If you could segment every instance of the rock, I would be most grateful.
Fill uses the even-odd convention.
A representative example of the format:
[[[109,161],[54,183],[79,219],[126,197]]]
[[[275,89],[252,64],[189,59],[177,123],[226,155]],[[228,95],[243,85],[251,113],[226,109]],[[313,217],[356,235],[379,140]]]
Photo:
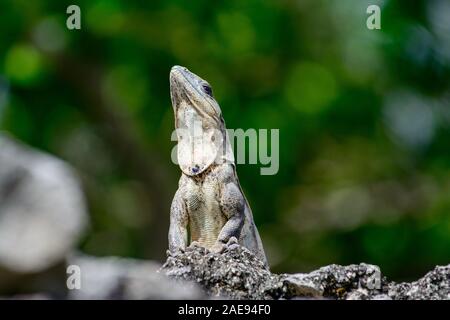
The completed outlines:
[[[69,166],[62,161],[52,156],[28,147],[5,135],[0,135],[0,293],[7,291],[15,290],[26,276],[28,282],[30,277],[37,280],[33,284],[43,283],[38,276],[42,274],[48,279],[48,270],[60,270],[66,255],[76,244],[87,223],[87,215],[83,196],[79,183]]]
[[[281,297],[283,288],[283,282],[280,276],[273,274],[268,270],[264,268],[263,262],[257,259],[250,251],[243,247],[238,246],[233,249],[222,254],[213,253],[204,248],[200,247],[189,248],[183,253],[180,252],[173,255],[169,255],[165,264],[163,265],[162,270],[166,275],[172,278],[192,281],[201,284],[208,294],[214,297],[230,298],[235,299],[271,299]]]
[[[353,293],[352,298],[357,294],[362,298],[364,294],[369,291],[373,294],[381,292],[383,286],[387,284],[386,280],[382,278],[379,267],[372,265],[362,263],[358,265],[341,266],[339,265],[329,265],[307,274],[296,274],[288,276],[286,279],[301,279],[301,283],[315,289],[316,291],[316,296],[332,297],[338,299],[346,299],[348,293],[359,290],[359,293]]]
[[[376,295],[371,298],[371,300],[392,300],[392,299],[389,295],[385,294],[378,294],[380,295]]]
[[[417,282],[396,284],[388,281],[382,274],[378,266],[363,263],[346,266],[330,265],[308,273],[288,274],[273,274],[246,248],[238,246],[221,254],[211,252],[204,248],[198,247],[187,248],[184,252],[168,253],[168,259],[161,269],[168,277],[192,281],[200,284],[209,295],[214,298],[218,297],[236,299],[312,299],[381,300],[416,299],[450,299],[450,265],[445,267],[438,267]]]
[[[346,296],[346,300],[370,300],[369,294],[367,290],[365,289],[355,289],[357,290],[350,291]]]
[[[291,275],[285,275],[283,279],[283,285],[287,290],[291,296],[304,296],[319,297],[323,296],[323,287],[319,284],[315,283],[309,276],[308,274],[295,274]]]
[[[438,266],[432,271],[428,273],[422,278],[417,281],[410,283],[401,283],[399,284],[391,283],[389,287],[388,294],[391,298],[405,300],[450,300],[450,265],[445,266]]]
[[[69,263],[79,267],[81,278],[81,288],[69,290],[68,299],[132,299],[136,300],[151,299],[200,299],[205,298],[203,291],[194,283],[173,280],[158,272],[160,265],[154,262],[123,258],[113,257],[108,257],[102,258],[87,256],[74,256],[69,259]]]

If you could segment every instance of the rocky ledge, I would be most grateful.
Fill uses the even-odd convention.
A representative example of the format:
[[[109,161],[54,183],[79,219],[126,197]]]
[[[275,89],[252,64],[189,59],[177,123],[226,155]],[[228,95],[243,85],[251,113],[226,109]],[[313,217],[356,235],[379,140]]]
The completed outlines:
[[[215,298],[248,299],[333,299],[356,300],[364,299],[369,300],[413,300],[450,299],[450,265],[437,267],[418,280],[410,283],[395,283],[386,279],[382,274],[378,266],[363,263],[348,266],[332,265],[326,266],[309,273],[287,274],[273,274],[246,248],[239,246],[221,254],[214,253],[200,247],[187,248],[186,251],[168,255],[168,259],[159,271],[173,279],[198,283],[208,297]]]

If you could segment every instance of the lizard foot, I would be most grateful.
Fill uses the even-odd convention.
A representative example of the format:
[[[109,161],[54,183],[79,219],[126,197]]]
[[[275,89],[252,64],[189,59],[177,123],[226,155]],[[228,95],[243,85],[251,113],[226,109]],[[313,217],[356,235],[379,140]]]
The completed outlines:
[[[235,249],[239,247],[239,244],[237,238],[233,236],[232,238],[231,236],[228,242],[225,247],[226,247],[225,249],[226,251],[230,251]]]
[[[191,251],[197,248],[202,248],[208,250],[197,241],[192,241],[188,247],[187,246],[186,251]]]
[[[220,241],[217,241],[213,246],[211,249],[213,252],[219,253],[223,253],[223,252],[232,250],[238,247],[239,246],[238,241],[236,237],[232,236],[228,241],[226,244]]]

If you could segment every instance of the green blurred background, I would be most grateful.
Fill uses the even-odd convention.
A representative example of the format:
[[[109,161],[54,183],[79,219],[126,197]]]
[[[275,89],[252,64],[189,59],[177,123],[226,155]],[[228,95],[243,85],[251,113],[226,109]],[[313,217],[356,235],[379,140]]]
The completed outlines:
[[[170,202],[177,188],[180,169],[170,161],[170,153],[175,144],[170,138],[174,122],[170,101],[168,77],[171,66],[177,64],[185,66],[210,82],[229,128],[280,128],[280,171],[274,176],[260,176],[260,165],[239,165],[237,169],[242,186],[248,198],[274,272],[305,272],[330,263],[346,264],[364,262],[380,265],[382,271],[394,281],[417,278],[438,264],[449,264],[450,257],[450,2],[445,0],[419,1],[306,0],[302,1],[212,0],[135,1],[115,0],[56,1],[2,0],[0,6],[0,127],[28,144],[64,159],[76,169],[82,181],[89,207],[91,224],[79,246],[82,251],[96,256],[116,255],[164,261],[166,249]],[[66,9],[72,3],[81,7],[82,30],[67,30]],[[367,30],[368,4],[378,4],[381,8],[382,30]]]

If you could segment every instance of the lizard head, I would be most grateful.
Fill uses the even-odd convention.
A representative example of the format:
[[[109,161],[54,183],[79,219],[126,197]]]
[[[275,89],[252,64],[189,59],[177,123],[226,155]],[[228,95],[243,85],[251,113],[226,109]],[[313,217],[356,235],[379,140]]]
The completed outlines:
[[[185,113],[191,109],[195,110],[197,120],[204,122],[209,122],[210,124],[219,128],[224,124],[219,105],[213,96],[212,88],[209,83],[190,71],[186,68],[181,66],[175,66],[171,68],[170,77],[170,88],[172,104],[175,112],[176,126],[178,121],[189,120],[186,118],[191,118],[193,117]]]
[[[213,96],[212,89],[209,83],[184,67],[179,66],[175,66],[171,68],[170,77],[170,89],[171,97],[175,118],[175,127],[177,131],[178,143],[178,160],[180,167],[184,173],[191,176],[199,174],[205,170],[214,162],[222,162],[226,160],[234,162],[228,139],[224,120],[219,105]]]

